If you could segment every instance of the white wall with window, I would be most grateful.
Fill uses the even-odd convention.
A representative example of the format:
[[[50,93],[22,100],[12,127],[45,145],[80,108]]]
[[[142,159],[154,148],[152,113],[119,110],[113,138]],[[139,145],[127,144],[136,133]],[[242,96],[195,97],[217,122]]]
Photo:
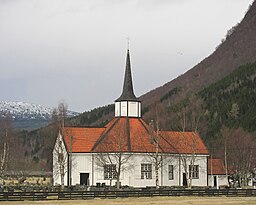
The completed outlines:
[[[187,167],[187,171],[189,175],[188,177],[188,179],[191,174],[192,178],[192,186],[206,186],[208,185],[207,182],[208,175],[207,170],[207,156],[205,155],[201,155],[193,156],[187,155],[185,159],[186,161]],[[184,180],[183,176],[185,173],[185,168],[184,163],[183,164],[181,159],[180,179],[180,183],[181,187],[183,184],[183,180]],[[192,157],[194,158],[194,163],[193,161],[191,165]],[[183,160],[184,161],[184,157]]]
[[[96,185],[96,183],[104,183],[109,186],[111,180],[112,185],[114,185],[116,180],[114,169],[115,169],[114,165],[109,165],[100,167],[95,163],[96,158],[96,154],[90,153],[73,153],[72,156],[73,165],[71,173],[72,173],[72,185],[80,184],[80,173],[88,173],[89,178],[88,180],[90,184],[88,185]],[[120,179],[121,185],[125,185],[137,187],[155,186],[155,182],[156,178],[154,164],[150,158],[149,154],[143,153],[133,153],[130,163],[130,168],[125,170],[121,172]],[[184,172],[184,168],[180,159],[178,155],[168,155],[163,162],[163,166],[159,170],[159,186],[182,186],[182,176]],[[207,158],[206,154],[201,156],[197,156],[194,165],[194,169],[190,168],[193,179],[192,186],[207,186]],[[65,185],[67,181],[65,178]]]

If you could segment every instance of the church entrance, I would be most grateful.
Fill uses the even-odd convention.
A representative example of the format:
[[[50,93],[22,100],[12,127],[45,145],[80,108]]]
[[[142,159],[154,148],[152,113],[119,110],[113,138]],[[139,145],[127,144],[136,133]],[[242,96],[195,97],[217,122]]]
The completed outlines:
[[[89,184],[89,173],[80,173],[80,185],[84,185],[88,186]]]
[[[183,186],[186,187],[187,187],[187,180],[186,173],[183,173]]]
[[[217,187],[217,176],[214,176],[214,187]]]

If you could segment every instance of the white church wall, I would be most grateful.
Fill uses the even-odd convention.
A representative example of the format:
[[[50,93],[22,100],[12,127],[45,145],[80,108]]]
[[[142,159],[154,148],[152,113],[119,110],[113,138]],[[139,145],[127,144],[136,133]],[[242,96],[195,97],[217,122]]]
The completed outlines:
[[[119,102],[115,102],[115,116],[117,117],[121,116],[122,117],[126,116],[133,117],[141,117],[141,104],[140,102],[132,101],[123,101]]]
[[[127,101],[123,101],[125,102],[121,102],[121,116],[127,116]]]
[[[159,184],[162,186],[179,186],[179,180],[180,176],[179,169],[180,168],[179,163],[179,158],[177,156],[171,155],[173,156],[168,157],[163,160],[163,166],[160,171],[163,178],[160,182]],[[172,178],[169,177],[169,166],[173,166],[173,173]]]
[[[191,161],[191,157],[195,157],[195,160],[194,165],[198,165],[199,167],[199,177],[197,178],[193,178],[192,181],[192,186],[207,186],[207,180],[208,176],[207,171],[207,157],[206,155],[202,155],[192,156],[187,155],[185,159],[186,159],[187,166],[188,166],[189,166]],[[184,165],[183,167],[182,159],[181,162],[180,177],[181,185],[183,185],[183,173],[185,173]],[[187,167],[187,171],[188,170],[190,169]],[[188,182],[189,184],[189,179]]]
[[[137,117],[141,117],[141,103],[139,101],[138,108],[139,106],[138,110],[139,108],[138,112],[139,116]]]
[[[152,160],[149,159],[149,155],[145,153],[133,153],[133,156],[129,160],[129,168],[121,172],[120,181],[122,186],[126,185],[136,187],[156,186],[156,177],[154,167]],[[92,157],[93,154],[87,153],[89,154],[82,153],[80,154],[73,154],[73,161],[75,161],[75,165],[72,171],[72,185],[80,184],[80,173],[89,173],[89,179],[90,185],[96,185],[96,183],[105,183],[106,185],[110,185],[110,179],[104,179],[104,171],[103,167],[97,165],[96,160],[96,154]],[[184,169],[178,156],[172,155],[166,157],[163,163],[165,165],[159,169],[159,186],[182,186],[182,176],[184,172]],[[192,186],[207,186],[207,156],[197,156],[196,160],[195,165],[199,165],[199,178],[192,181]],[[143,180],[141,177],[141,164],[152,164],[152,178],[148,179],[144,178]],[[173,164],[173,179],[169,179],[169,173],[168,166]],[[116,180],[111,180],[112,185],[115,185]],[[94,160],[91,159],[94,158]]]
[[[228,186],[228,177],[227,179],[226,175],[208,175],[208,185],[212,187],[215,187],[218,186],[216,187],[222,186]],[[214,178],[216,178],[216,184],[217,182],[216,186],[214,184]]]
[[[91,156],[93,156],[89,153],[73,153],[72,156],[72,168],[71,172],[72,178],[72,185],[80,184],[80,174],[83,173],[88,173],[89,175],[89,185],[92,185],[92,164]]]
[[[62,151],[64,162],[65,162],[65,166],[64,173],[65,173],[64,178],[64,185],[67,185],[67,170],[68,170],[67,166],[68,162],[67,161],[68,157],[68,153],[67,152],[62,138],[60,134],[59,134],[56,140],[53,151],[53,184],[56,185],[61,185],[61,180],[59,164],[58,160],[59,156],[58,151],[60,146],[61,146],[61,150],[64,150]]]
[[[131,117],[138,117],[138,102],[128,102],[128,116]]]
[[[120,110],[121,102],[115,102],[115,115],[116,117],[121,115]]]
[[[127,185],[131,184],[132,177],[130,176],[133,174],[134,164],[134,156],[131,156],[131,154],[124,154],[123,158],[124,157],[128,157],[130,159],[126,162],[128,163],[123,164],[122,169],[125,169],[121,171],[120,177],[120,181],[122,185]],[[104,179],[104,170],[103,165],[100,164],[102,163],[97,162],[97,154],[94,154],[94,162],[95,160],[94,167],[94,184],[99,183],[104,183],[107,185],[115,185],[116,181],[116,179],[112,180],[108,179]],[[118,164],[114,162],[118,159],[115,157],[110,157],[113,164]],[[107,161],[106,164],[108,164]]]

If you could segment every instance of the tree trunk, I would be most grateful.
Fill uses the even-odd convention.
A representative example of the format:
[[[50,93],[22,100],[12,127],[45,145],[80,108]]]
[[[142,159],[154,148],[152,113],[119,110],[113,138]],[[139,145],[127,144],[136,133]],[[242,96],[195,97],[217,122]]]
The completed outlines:
[[[117,188],[119,191],[120,187],[120,180],[121,168],[122,164],[121,161],[121,157],[122,157],[120,153],[119,158],[119,162],[117,174]]]
[[[61,174],[60,172],[61,180],[61,186],[64,186],[64,177],[65,173],[64,175],[64,169],[61,168]]]
[[[228,180],[228,171],[227,156],[227,145],[226,138],[225,136],[225,140],[224,144],[225,142],[224,149],[224,153],[225,167],[225,171],[226,179]],[[229,182],[228,181],[228,186],[229,186]]]
[[[159,167],[155,166],[155,170],[156,178],[155,183],[156,181],[156,187],[158,190],[159,186],[159,177],[158,168]]]
[[[7,142],[4,142],[3,154],[1,158],[0,171],[0,175],[1,177],[4,173],[5,168],[7,163],[7,149],[8,151],[7,145],[8,147]]]
[[[117,188],[119,191],[120,187],[120,176],[117,176]]]

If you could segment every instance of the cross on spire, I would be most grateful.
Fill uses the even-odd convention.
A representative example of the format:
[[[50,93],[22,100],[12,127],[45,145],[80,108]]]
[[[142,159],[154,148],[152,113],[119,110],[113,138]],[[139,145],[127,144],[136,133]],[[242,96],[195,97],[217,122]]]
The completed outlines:
[[[127,40],[127,50],[129,50],[130,44],[130,37],[128,35]]]

